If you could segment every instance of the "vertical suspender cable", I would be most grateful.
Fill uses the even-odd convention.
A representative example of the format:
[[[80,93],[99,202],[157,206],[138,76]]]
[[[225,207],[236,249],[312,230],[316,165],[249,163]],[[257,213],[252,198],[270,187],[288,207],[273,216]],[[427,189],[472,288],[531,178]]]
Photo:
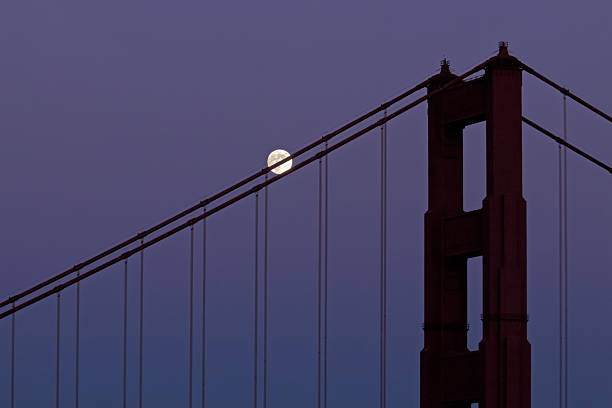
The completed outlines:
[[[80,280],[76,285],[76,322],[75,355],[75,408],[79,408],[79,373],[80,341]],[[77,271],[77,277],[80,276],[80,271]]]
[[[324,162],[325,166],[325,183],[324,206],[324,286],[324,361],[324,408],[327,408],[327,387],[328,383],[327,376],[327,350],[328,328],[328,251],[328,157],[327,153],[328,147],[327,141],[325,144],[325,158]]]
[[[387,152],[386,123],[381,126],[381,154],[380,207],[380,274],[380,371],[380,408],[386,407],[386,371],[387,355],[386,350],[387,342],[386,338],[387,334],[387,256],[387,165]],[[386,117],[386,109],[383,116]]]
[[[386,229],[387,219],[386,209],[387,205],[387,173],[386,122],[381,127],[381,155],[380,206],[381,216],[380,220],[381,224],[380,229],[380,404],[381,408],[386,407],[386,350],[387,342],[386,338],[387,332],[387,292],[386,257],[387,253],[386,244],[386,237],[387,233]],[[386,117],[386,109],[383,116]]]
[[[559,300],[559,359],[560,363],[559,368],[559,408],[568,407],[568,297],[568,236],[567,232],[568,228],[567,223],[567,148],[559,145],[558,155],[559,201]],[[563,95],[563,140],[567,140],[567,120],[566,95]]]
[[[61,296],[61,292],[58,292],[57,297],[57,316],[56,325],[57,323],[56,330],[56,391],[56,408],[59,408],[59,400],[60,378],[60,312]]]
[[[202,251],[203,249],[202,270],[202,281],[203,285],[202,292],[202,391],[201,404],[202,408],[205,408],[205,396],[206,374],[206,295],[207,283],[206,264],[207,260],[206,251],[206,218],[204,218],[202,226],[203,228],[203,244]],[[202,212],[206,213],[206,208],[204,207]]]
[[[563,192],[564,196],[563,198],[564,202],[563,206],[564,212],[564,218],[563,222],[564,226],[564,268],[565,272],[564,283],[565,291],[564,295],[565,299],[565,308],[564,312],[565,316],[565,344],[564,355],[565,363],[564,367],[565,383],[565,408],[568,407],[568,330],[568,238],[567,229],[568,231],[567,218],[567,149],[564,145],[563,152],[563,162],[564,166],[563,173],[563,179],[564,185]],[[567,140],[567,122],[566,99],[566,94],[563,97],[563,136],[564,140]]]
[[[10,408],[14,408],[14,400],[15,378],[15,320],[15,313],[13,313],[11,320],[11,381],[10,404]],[[15,308],[15,304],[13,301],[12,307]]]
[[[123,396],[123,408],[127,408],[127,306],[128,294],[127,290],[128,282],[128,260],[126,259],[124,263],[123,305]]]
[[[381,167],[380,174],[380,253],[379,300],[379,384],[379,407],[383,408],[384,392],[384,316],[383,318],[384,310],[384,254],[383,256],[384,246],[383,240],[384,234],[384,229],[383,225],[384,221],[384,145],[384,129],[382,124],[380,130],[380,144],[381,148],[380,150],[381,158],[380,163]]]
[[[258,191],[255,195],[255,245],[254,268],[254,326],[253,349],[253,404],[254,408],[257,408],[257,385],[258,363],[258,288],[258,254],[259,250],[258,246],[259,214],[259,194]]]
[[[388,256],[388,246],[387,242],[388,236],[388,213],[387,215],[388,207],[387,199],[388,197],[388,184],[387,167],[388,169],[387,160],[388,162],[387,153],[388,149],[387,132],[387,122],[384,123],[384,149],[385,153],[384,158],[384,218],[384,259],[385,292],[384,313],[384,321],[385,325],[384,329],[385,341],[385,349],[384,360],[385,364],[384,377],[384,407],[386,408],[387,404],[387,351],[388,339],[387,341],[388,333],[388,312],[389,298],[388,293],[389,289],[388,270],[387,260]]]
[[[188,379],[189,383],[188,388],[188,394],[189,408],[192,408],[192,395],[193,357],[193,300],[194,260],[194,228],[192,224],[190,231],[190,278],[189,289],[190,293],[189,298],[189,361],[188,365],[189,373]]]
[[[139,408],[142,408],[143,404],[143,361],[143,296],[144,292],[143,288],[144,278],[144,250],[141,250],[140,263],[140,296],[139,337]],[[144,239],[141,239],[141,246],[144,242]]]
[[[559,217],[558,221],[559,227],[558,233],[559,257],[559,339],[559,408],[563,408],[563,398],[564,394],[563,371],[564,362],[563,355],[564,346],[563,335],[563,329],[564,325],[562,312],[564,303],[563,290],[563,208],[563,203],[562,199],[563,193],[563,186],[562,182],[563,178],[562,165],[562,146],[558,143],[558,199]]]
[[[268,330],[267,326],[268,314],[268,186],[266,186],[264,190],[264,266],[264,289],[263,332],[264,330],[263,337],[263,408],[267,408],[267,350],[268,346],[267,341],[267,334]],[[268,176],[266,173],[265,179],[267,182]]]
[[[321,280],[322,274],[322,196],[322,161],[320,158],[318,161],[319,168],[318,201],[318,274],[317,279],[318,291],[317,295],[318,321],[317,352],[317,408],[321,408],[321,358],[322,326],[321,322],[322,312],[322,304],[321,300],[322,284]]]

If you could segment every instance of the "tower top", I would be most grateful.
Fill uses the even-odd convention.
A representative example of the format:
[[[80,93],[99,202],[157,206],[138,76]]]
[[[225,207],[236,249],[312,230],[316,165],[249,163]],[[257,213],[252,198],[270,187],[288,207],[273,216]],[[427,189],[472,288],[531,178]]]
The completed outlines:
[[[497,43],[499,47],[497,55],[489,59],[486,70],[493,67],[503,68],[520,69],[521,64],[518,59],[510,55],[508,49],[509,43],[505,41],[501,41]]]
[[[509,56],[508,49],[508,42],[502,41],[501,41],[497,43],[499,47],[498,56]]]
[[[450,61],[445,57],[441,60],[440,65],[440,73],[443,74],[450,74]]]

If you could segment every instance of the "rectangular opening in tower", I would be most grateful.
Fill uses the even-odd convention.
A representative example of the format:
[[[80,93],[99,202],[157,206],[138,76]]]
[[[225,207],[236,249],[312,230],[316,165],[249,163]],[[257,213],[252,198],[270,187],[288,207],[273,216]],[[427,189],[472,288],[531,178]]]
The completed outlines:
[[[482,337],[482,327],[481,316],[482,312],[483,288],[482,282],[483,276],[482,256],[479,257],[469,258],[467,262],[467,317],[469,328],[467,339],[468,349],[472,351],[478,350],[478,345]]]
[[[482,201],[486,194],[486,122],[482,122],[465,127],[463,131],[463,207],[466,212],[478,209],[482,207]]]

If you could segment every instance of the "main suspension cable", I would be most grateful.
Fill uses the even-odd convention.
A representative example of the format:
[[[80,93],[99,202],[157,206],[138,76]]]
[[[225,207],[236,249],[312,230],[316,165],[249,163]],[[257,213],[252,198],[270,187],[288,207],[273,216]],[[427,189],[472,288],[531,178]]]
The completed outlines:
[[[386,118],[377,121],[348,136],[322,151],[313,155],[297,164],[290,169],[268,180],[255,185],[249,189],[223,202],[201,215],[196,216],[173,228],[151,239],[145,243],[141,239],[141,245],[131,249],[100,265],[84,273],[79,277],[71,279],[44,292],[10,309],[0,313],[0,319],[10,315],[43,299],[81,280],[85,279],[130,256],[167,238],[201,220],[216,213],[233,204],[253,194],[266,186],[279,181],[309,164],[349,143],[420,104],[430,98],[450,87],[455,85],[467,77],[481,70],[487,65],[488,61],[475,67],[438,88],[389,114]],[[283,160],[270,167],[275,167],[287,159]],[[329,139],[329,135],[322,137],[323,141]]]
[[[351,121],[300,149],[288,157],[269,167],[264,168],[215,194],[203,200],[189,208],[130,238],[44,281],[5,300],[0,302],[0,309],[57,281],[106,257],[122,249],[135,242],[144,238],[186,216],[233,192],[268,173],[271,169],[282,165],[289,160],[295,159],[340,134],[365,121],[385,109],[395,104],[427,86],[429,78],[399,95],[383,103],[379,106]],[[485,64],[480,65],[481,69]]]
[[[541,126],[532,121],[525,117],[522,117],[522,121],[536,130],[552,139],[559,144],[564,146],[583,157],[612,174],[612,167],[604,163],[592,156],[586,153],[580,149],[567,142],[563,139],[555,135]]]
[[[534,69],[521,62],[521,66],[524,71],[532,75],[561,92],[563,95],[568,96],[577,102],[610,122],[612,122],[612,116],[609,115],[580,98],[571,92],[567,89],[562,87],[548,78],[538,72]]]

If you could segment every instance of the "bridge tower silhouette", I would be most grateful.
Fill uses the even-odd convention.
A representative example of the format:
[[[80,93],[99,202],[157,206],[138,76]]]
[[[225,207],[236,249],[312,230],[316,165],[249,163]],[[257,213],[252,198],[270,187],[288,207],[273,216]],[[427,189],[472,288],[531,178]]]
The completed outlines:
[[[521,64],[516,58],[509,56],[506,44],[500,43],[499,54],[487,62],[484,76],[468,81],[459,81],[428,100],[428,209],[425,215],[425,294],[424,348],[421,352],[421,408],[470,407],[473,402],[487,408],[530,408],[530,345],[527,338],[526,237],[526,203],[522,195]],[[486,195],[481,209],[463,212],[463,127],[486,121]],[[483,338],[474,352],[467,349],[467,259],[476,256],[483,256]],[[439,74],[431,78],[427,88],[430,93],[458,78],[450,72],[448,61],[443,60]]]

